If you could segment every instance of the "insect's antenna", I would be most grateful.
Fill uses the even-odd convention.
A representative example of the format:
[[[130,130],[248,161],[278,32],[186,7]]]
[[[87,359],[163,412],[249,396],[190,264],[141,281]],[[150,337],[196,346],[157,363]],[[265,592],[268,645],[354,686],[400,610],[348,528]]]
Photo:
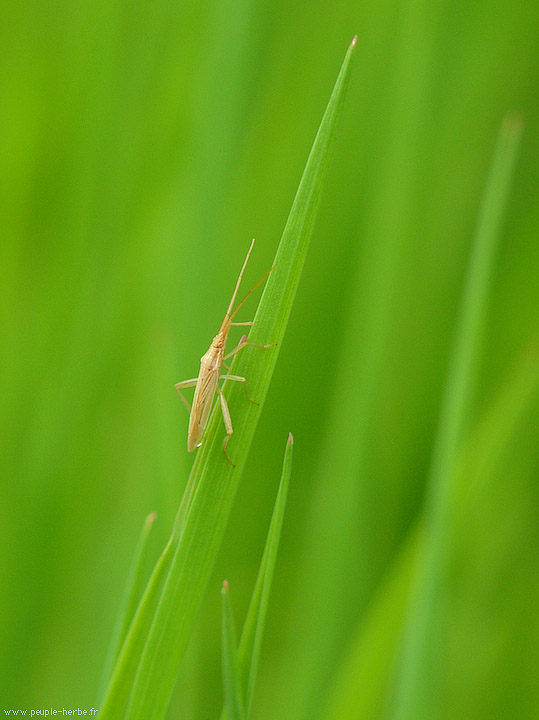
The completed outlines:
[[[248,292],[245,296],[239,303],[231,314],[229,314],[229,319],[232,320],[238,311],[245,302],[256,288],[264,281],[277,266],[276,264],[262,276]]]
[[[238,278],[232,298],[228,307],[226,315],[229,316],[235,301],[237,293],[239,289],[243,275],[256,239],[253,238]]]

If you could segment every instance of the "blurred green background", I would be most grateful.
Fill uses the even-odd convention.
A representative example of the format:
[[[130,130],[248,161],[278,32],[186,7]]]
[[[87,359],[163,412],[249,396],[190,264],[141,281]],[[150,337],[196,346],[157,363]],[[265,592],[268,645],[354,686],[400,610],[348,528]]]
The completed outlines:
[[[384,603],[401,602],[393,576],[404,566],[421,509],[470,244],[498,128],[507,110],[521,111],[525,124],[494,274],[469,443],[474,460],[463,464],[464,487],[481,477],[474,493],[457,498],[450,579],[435,645],[441,684],[428,718],[533,718],[539,706],[538,667],[539,517],[536,374],[539,285],[538,5],[535,1],[384,0],[380,2],[232,0],[130,2],[123,0],[20,2],[3,0],[0,33],[1,520],[0,667],[2,708],[95,707],[100,673],[125,578],[144,515],[157,510],[155,554],[167,538],[193,458],[186,453],[187,414],[172,385],[197,373],[199,359],[219,325],[251,236],[258,238],[245,283],[254,282],[270,265],[312,141],[347,46],[354,32],[359,34],[356,62],[300,290],[213,580],[180,674],[169,717],[198,720],[217,717],[221,706],[219,589],[228,577],[238,623],[242,623],[265,541],[288,431],[296,437],[292,481],[254,704],[254,718],[385,717],[394,686],[391,662],[353,660],[357,639],[370,631],[372,648],[385,646]],[[339,689],[349,676],[360,697],[381,689],[367,715]]]

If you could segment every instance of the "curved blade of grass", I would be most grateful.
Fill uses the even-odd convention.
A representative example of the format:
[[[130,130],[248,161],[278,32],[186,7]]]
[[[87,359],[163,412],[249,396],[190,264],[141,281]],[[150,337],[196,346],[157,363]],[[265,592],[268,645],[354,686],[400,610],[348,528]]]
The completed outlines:
[[[173,533],[154,568],[127,634],[106,693],[104,702],[100,710],[100,717],[111,718],[123,718],[124,709],[117,712],[116,708],[126,708],[129,697],[132,681],[135,675],[153,619],[162,589],[173,557],[175,544]]]
[[[383,715],[385,700],[393,669],[395,657],[409,600],[411,583],[423,537],[423,527],[418,520],[408,533],[365,619],[358,628],[320,716],[322,720],[372,720]],[[515,439],[516,431],[529,409],[539,389],[539,368],[537,348],[526,351],[518,361],[513,372],[485,413],[460,456],[456,494],[451,500],[452,515],[458,516],[460,523],[466,522],[474,503],[474,499],[482,487],[491,483],[503,452]]]
[[[189,502],[181,514],[182,528],[171,566],[140,661],[122,652],[117,670],[122,687],[132,685],[128,708],[120,695],[108,702],[106,712],[99,715],[107,719],[146,720],[163,718],[174,686],[179,666],[192,626],[194,615],[202,599],[215,560],[238,484],[276,361],[305,259],[338,121],[341,112],[353,54],[358,39],[354,38],[347,52],[308,159],[276,256],[277,268],[269,277],[256,314],[249,339],[254,342],[276,343],[277,347],[262,352],[254,348],[246,348],[238,359],[236,372],[248,378],[250,395],[258,401],[257,406],[246,402],[242,388],[232,387],[227,397],[235,433],[227,450],[237,466],[233,468],[222,455],[223,433],[219,415],[214,410],[188,486],[192,488]]]
[[[273,577],[287,497],[291,470],[293,443],[293,437],[290,432],[286,446],[281,479],[258,575],[244,625],[238,653],[242,685],[246,690],[245,695],[246,718],[249,716],[254,690],[269,598]]]
[[[229,592],[229,583],[225,580],[221,591],[222,597],[222,665],[224,696],[229,720],[244,720],[245,716],[238,658],[238,651],[235,628]]]
[[[459,463],[458,476],[459,480],[455,485],[456,499],[452,504],[457,522],[463,523],[476,499],[490,482],[495,467],[499,465],[501,455],[507,448],[511,439],[537,394],[539,387],[539,346],[535,343],[525,348],[517,360],[509,378],[484,416],[477,430],[469,441]],[[457,508],[463,508],[465,512],[457,512]]]
[[[433,633],[447,566],[448,536],[450,525],[450,500],[457,474],[456,465],[468,419],[480,353],[480,341],[486,309],[489,282],[492,272],[496,247],[521,131],[521,122],[512,116],[503,123],[494,155],[480,213],[463,293],[463,302],[441,410],[438,432],[433,454],[425,508],[425,542],[422,550],[414,592],[404,636],[392,716],[400,720],[410,720],[429,716],[429,702],[436,665],[433,650]]]
[[[286,447],[280,483],[264,550],[257,578],[244,624],[238,652],[241,682],[245,695],[246,718],[248,717],[252,701],[269,598],[286,504],[291,470],[293,442],[293,437],[290,432]],[[230,720],[225,706],[221,716],[221,720]]]
[[[409,600],[411,583],[416,565],[419,546],[422,539],[421,529],[418,522],[411,529],[405,538],[364,619],[357,629],[341,667],[334,680],[331,690],[320,715],[321,720],[372,720],[379,716],[384,704],[385,693],[390,680],[395,656]]]
[[[146,573],[148,558],[150,532],[154,524],[156,516],[155,512],[148,515],[145,519],[137,544],[119,609],[117,618],[105,662],[98,695],[101,699],[109,681],[114,667],[141,598],[145,587],[147,578]]]

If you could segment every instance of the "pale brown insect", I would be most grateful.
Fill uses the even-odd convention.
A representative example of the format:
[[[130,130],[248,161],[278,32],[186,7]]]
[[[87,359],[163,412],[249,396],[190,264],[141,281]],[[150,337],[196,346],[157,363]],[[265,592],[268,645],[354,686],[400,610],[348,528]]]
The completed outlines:
[[[245,377],[228,374],[221,374],[221,369],[223,365],[229,370],[224,361],[246,347],[251,346],[266,349],[275,345],[256,345],[242,340],[236,348],[225,355],[225,348],[231,326],[252,326],[252,321],[236,323],[232,321],[238,311],[251,294],[267,277],[275,268],[273,267],[254,285],[236,307],[232,310],[240,285],[243,275],[255,241],[253,239],[242,267],[227,311],[217,334],[214,338],[208,350],[201,359],[198,377],[182,381],[174,385],[190,414],[187,445],[189,453],[201,445],[203,437],[209,418],[215,393],[219,396],[223,418],[227,435],[224,442],[223,451],[228,461],[234,465],[226,452],[228,442],[233,433],[231,418],[227,403],[219,383],[220,380],[238,381],[244,383],[246,397],[251,402],[255,403],[247,394]],[[192,408],[181,392],[181,389],[195,386]]]

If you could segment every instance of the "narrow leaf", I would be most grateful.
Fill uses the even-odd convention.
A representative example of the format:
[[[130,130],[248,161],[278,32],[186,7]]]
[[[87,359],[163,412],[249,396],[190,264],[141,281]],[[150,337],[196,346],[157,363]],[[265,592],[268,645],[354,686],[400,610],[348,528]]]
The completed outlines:
[[[130,625],[134,617],[137,606],[143,593],[146,581],[146,572],[149,550],[149,541],[150,533],[155,521],[156,513],[151,513],[145,519],[139,538],[124,591],[111,641],[105,662],[99,693],[100,699],[110,679],[112,671],[124,642]]]
[[[106,693],[104,702],[100,711],[100,718],[119,720],[125,714],[123,709],[117,711],[116,708],[126,708],[131,688],[131,680],[134,676],[143,650],[145,641],[150,629],[166,575],[169,569],[173,557],[175,536],[172,535],[161,555],[153,571],[127,634]]]
[[[260,405],[246,403],[242,388],[232,386],[227,398],[234,427],[234,434],[227,451],[237,466],[230,465],[223,456],[223,432],[218,414],[214,412],[188,484],[192,491],[189,501],[181,515],[182,528],[171,566],[144,649],[140,663],[127,655],[120,658],[119,675],[123,675],[122,684],[133,685],[125,720],[163,719],[171,695],[196,611],[200,605],[215,560],[273,371],[299,281],[307,250],[337,124],[343,104],[356,38],[346,55],[312,149],[277,252],[276,261],[278,266],[269,278],[257,311],[249,340],[263,344],[276,343],[277,347],[263,351],[248,347],[238,359],[236,372],[248,378],[250,394]],[[120,718],[125,708],[124,697],[109,703],[109,718]],[[134,669],[138,664],[138,669],[134,678]]]
[[[521,131],[521,122],[512,116],[503,123],[494,156],[481,208],[463,293],[461,312],[447,380],[427,490],[425,509],[425,538],[404,637],[392,717],[402,720],[429,716],[429,706],[435,682],[436,664],[433,649],[434,628],[443,591],[449,544],[450,516],[450,500],[457,475],[456,471],[458,455],[469,420],[475,377],[480,357],[480,342],[486,310],[489,280],[492,274],[496,247]]]
[[[518,358],[507,380],[482,419],[477,430],[466,444],[465,451],[462,455],[458,471],[458,481],[455,485],[457,499],[452,504],[456,516],[462,522],[467,513],[457,513],[457,508],[469,509],[488,485],[494,473],[494,468],[499,465],[501,455],[506,451],[509,442],[537,394],[539,385],[539,347],[535,344],[526,347]]]
[[[255,684],[269,598],[273,577],[287,497],[291,470],[293,442],[293,437],[290,432],[286,447],[280,484],[260,568],[244,626],[239,651],[240,669],[246,690],[246,700],[247,718],[249,715]]]
[[[373,602],[370,610],[359,624],[320,716],[324,720],[372,720],[383,715],[384,704],[392,673],[402,626],[406,616],[411,583],[423,540],[423,528],[419,519],[407,534]],[[459,526],[466,522],[472,512],[478,493],[491,485],[505,450],[515,442],[516,431],[537,395],[539,387],[539,368],[537,348],[528,348],[518,360],[513,371],[471,434],[459,459],[458,480],[455,484],[456,495],[451,499],[452,515],[459,520]]]
[[[244,624],[238,653],[242,688],[244,689],[246,700],[246,718],[249,715],[257,672],[261,643],[263,635],[267,609],[286,504],[291,470],[293,443],[293,435],[289,433],[283,464],[282,474],[264,550],[257,578]],[[227,720],[226,707],[221,714],[221,720]]]
[[[238,659],[238,652],[235,627],[229,593],[229,583],[225,580],[221,591],[222,597],[222,665],[225,702],[229,720],[241,720],[245,718]]]
[[[422,534],[418,521],[407,534],[369,608],[354,633],[345,657],[336,675],[320,716],[323,720],[372,720],[380,716],[392,672],[396,652],[410,596],[410,589]]]

